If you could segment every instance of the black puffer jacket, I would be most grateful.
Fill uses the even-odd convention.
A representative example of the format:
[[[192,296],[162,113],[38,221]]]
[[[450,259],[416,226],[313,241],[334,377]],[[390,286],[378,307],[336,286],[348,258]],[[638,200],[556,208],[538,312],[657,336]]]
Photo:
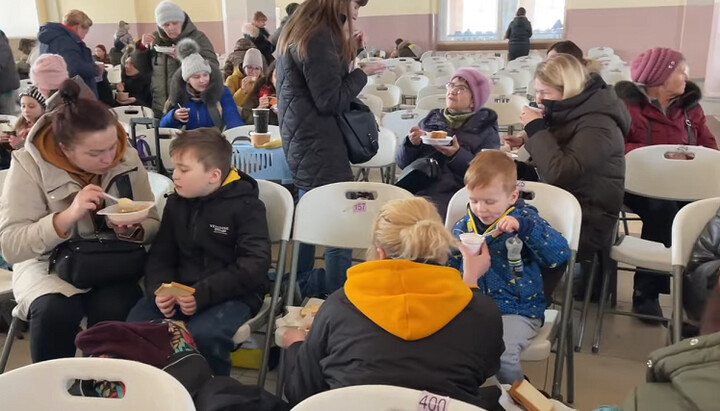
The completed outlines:
[[[4,32],[0,31],[0,93],[6,93],[6,92],[18,89],[20,86],[18,73],[16,69],[15,62],[8,40]]]
[[[361,69],[349,70],[349,63],[340,58],[339,39],[333,39],[328,29],[320,29],[309,39],[306,59],[301,62],[292,46],[290,52],[283,54],[278,58],[276,70],[278,98],[278,111],[283,147],[296,187],[307,190],[335,182],[349,181],[353,178],[343,137],[336,121],[336,115],[349,109],[350,103],[361,91],[367,81],[367,77]]]
[[[518,57],[528,55],[530,47],[530,39],[533,33],[532,26],[529,20],[524,16],[516,16],[510,23],[506,32],[505,36],[509,41],[509,52],[508,59],[513,60]]]
[[[525,146],[537,168],[538,173],[543,181],[567,190],[577,198],[582,208],[582,228],[580,240],[580,253],[591,253],[609,244],[619,212],[623,203],[625,166],[624,149],[624,136],[630,128],[630,117],[627,109],[611,87],[606,84],[599,75],[592,73],[584,91],[577,96],[565,100],[553,101],[542,100],[546,110],[545,117],[528,123],[525,128],[529,138]]]
[[[198,313],[207,307],[233,299],[239,299],[249,305],[255,314],[260,307],[264,294],[269,288],[267,273],[270,265],[271,251],[264,204],[258,197],[258,183],[246,174],[233,171],[218,190],[205,197],[190,199],[175,194],[168,197],[159,231],[153,241],[146,266],[145,289],[147,297],[154,300],[153,293],[160,284],[174,281],[194,287]]]
[[[695,321],[699,321],[703,312],[707,298],[717,284],[720,267],[720,209],[716,214],[707,224],[698,238],[693,248],[690,260],[686,270],[683,287],[683,305],[689,318]]]

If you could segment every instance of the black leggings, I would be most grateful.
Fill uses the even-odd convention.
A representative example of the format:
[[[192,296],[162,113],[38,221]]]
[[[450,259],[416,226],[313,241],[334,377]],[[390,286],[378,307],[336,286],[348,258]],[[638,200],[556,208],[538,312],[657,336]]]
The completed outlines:
[[[60,358],[74,357],[76,352],[75,338],[79,331],[81,319],[87,316],[87,326],[90,327],[98,322],[110,320],[125,321],[129,312],[142,295],[141,290],[136,282],[116,284],[94,288],[87,293],[67,297],[61,294],[47,294],[36,299],[30,304],[29,315],[31,339],[30,343],[32,362],[37,362]]]

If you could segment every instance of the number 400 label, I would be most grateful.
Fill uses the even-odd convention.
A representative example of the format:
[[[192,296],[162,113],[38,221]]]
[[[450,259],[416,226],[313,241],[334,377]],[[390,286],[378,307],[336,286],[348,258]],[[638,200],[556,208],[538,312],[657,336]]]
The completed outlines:
[[[449,397],[440,396],[426,391],[423,391],[420,399],[418,403],[417,411],[448,411],[448,406],[450,401]]]

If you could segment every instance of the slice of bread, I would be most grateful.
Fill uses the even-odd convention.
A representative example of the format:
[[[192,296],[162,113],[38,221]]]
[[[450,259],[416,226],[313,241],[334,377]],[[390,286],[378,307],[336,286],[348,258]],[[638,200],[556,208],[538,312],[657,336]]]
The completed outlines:
[[[169,283],[164,283],[155,290],[154,294],[157,296],[163,296],[184,297],[194,295],[195,289],[191,287],[175,282]]]
[[[530,383],[526,380],[521,381],[516,381],[512,386],[508,392],[512,399],[520,405],[529,411],[553,411],[554,407],[553,403],[547,398]]]

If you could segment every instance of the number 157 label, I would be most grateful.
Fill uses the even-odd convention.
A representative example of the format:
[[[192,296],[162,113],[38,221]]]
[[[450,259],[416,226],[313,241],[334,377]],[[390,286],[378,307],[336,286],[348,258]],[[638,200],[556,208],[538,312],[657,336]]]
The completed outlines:
[[[448,411],[448,406],[450,401],[449,397],[440,396],[426,391],[423,391],[419,400],[417,410],[420,411]]]

